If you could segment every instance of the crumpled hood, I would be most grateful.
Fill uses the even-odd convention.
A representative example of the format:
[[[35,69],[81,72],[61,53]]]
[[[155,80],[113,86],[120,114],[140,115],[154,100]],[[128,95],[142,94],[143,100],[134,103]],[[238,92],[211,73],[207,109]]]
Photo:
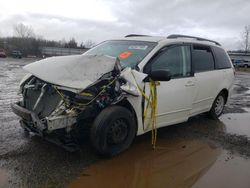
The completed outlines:
[[[24,69],[40,79],[53,84],[71,88],[78,89],[84,89],[90,85],[98,79],[104,74],[109,72],[113,70],[116,62],[116,58],[108,56],[80,55],[73,55],[71,56],[64,56],[47,58],[24,66]]]

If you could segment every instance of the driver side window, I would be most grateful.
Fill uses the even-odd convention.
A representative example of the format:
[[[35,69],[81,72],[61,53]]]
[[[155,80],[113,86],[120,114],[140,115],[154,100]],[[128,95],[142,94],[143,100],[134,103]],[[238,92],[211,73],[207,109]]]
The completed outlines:
[[[177,46],[166,49],[162,52],[154,59],[152,64],[151,66],[151,70],[169,70],[171,73],[171,77],[173,78],[177,78],[191,76],[191,55],[190,46]]]

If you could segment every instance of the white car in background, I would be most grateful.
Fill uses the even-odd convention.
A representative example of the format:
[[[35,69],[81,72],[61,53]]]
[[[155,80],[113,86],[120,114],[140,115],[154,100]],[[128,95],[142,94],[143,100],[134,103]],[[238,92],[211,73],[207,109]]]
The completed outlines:
[[[202,38],[180,35],[171,35],[167,37],[154,37],[142,35],[129,35],[120,39],[106,41],[91,49],[82,55],[55,57],[45,59],[28,65],[23,68],[30,73],[23,79],[20,85],[20,90],[23,96],[23,100],[12,104],[12,109],[21,119],[21,125],[26,131],[33,132],[46,138],[55,138],[66,146],[72,144],[69,138],[77,138],[85,136],[82,130],[87,130],[92,144],[96,151],[101,155],[112,156],[128,149],[136,135],[141,135],[153,129],[187,121],[190,117],[207,111],[215,119],[222,114],[224,106],[227,101],[234,78],[234,70],[230,58],[218,42],[213,41]],[[157,89],[157,109],[153,109],[152,98],[148,100],[151,89]],[[149,125],[153,117],[151,113],[157,110],[155,127]],[[157,86],[152,87],[152,83],[157,82]]]

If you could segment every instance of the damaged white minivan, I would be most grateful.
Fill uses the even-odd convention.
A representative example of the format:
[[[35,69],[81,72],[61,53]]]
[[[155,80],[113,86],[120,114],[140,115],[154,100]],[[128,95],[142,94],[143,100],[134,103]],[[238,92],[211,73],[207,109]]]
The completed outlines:
[[[65,147],[71,146],[80,137],[89,137],[94,148],[100,155],[111,156],[121,153],[129,147],[136,135],[140,135],[154,129],[187,121],[189,117],[202,113],[207,112],[215,119],[222,114],[224,106],[227,101],[234,78],[234,70],[228,55],[218,42],[202,38],[182,35],[171,35],[167,37],[156,37],[141,35],[129,35],[121,39],[105,41],[81,55],[54,57],[44,59],[27,65],[23,68],[30,73],[20,82],[20,91],[23,97],[21,101],[11,105],[14,113],[21,117],[20,124],[27,132],[33,132],[50,140],[56,140]]]

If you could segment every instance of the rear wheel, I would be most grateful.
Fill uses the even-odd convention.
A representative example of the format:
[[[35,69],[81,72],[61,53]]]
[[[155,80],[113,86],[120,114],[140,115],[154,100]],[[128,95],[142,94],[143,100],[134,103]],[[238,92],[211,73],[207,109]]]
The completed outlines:
[[[105,109],[98,115],[93,124],[91,128],[90,133],[91,142],[95,150],[100,154],[104,156],[110,157],[118,154],[129,148],[136,134],[136,130],[137,130],[135,122],[133,115],[130,111],[123,107],[119,106],[110,106]]]
[[[209,110],[209,115],[214,119],[218,119],[218,117],[222,114],[226,101],[225,95],[224,95],[222,91],[216,98],[214,102],[210,111]]]

